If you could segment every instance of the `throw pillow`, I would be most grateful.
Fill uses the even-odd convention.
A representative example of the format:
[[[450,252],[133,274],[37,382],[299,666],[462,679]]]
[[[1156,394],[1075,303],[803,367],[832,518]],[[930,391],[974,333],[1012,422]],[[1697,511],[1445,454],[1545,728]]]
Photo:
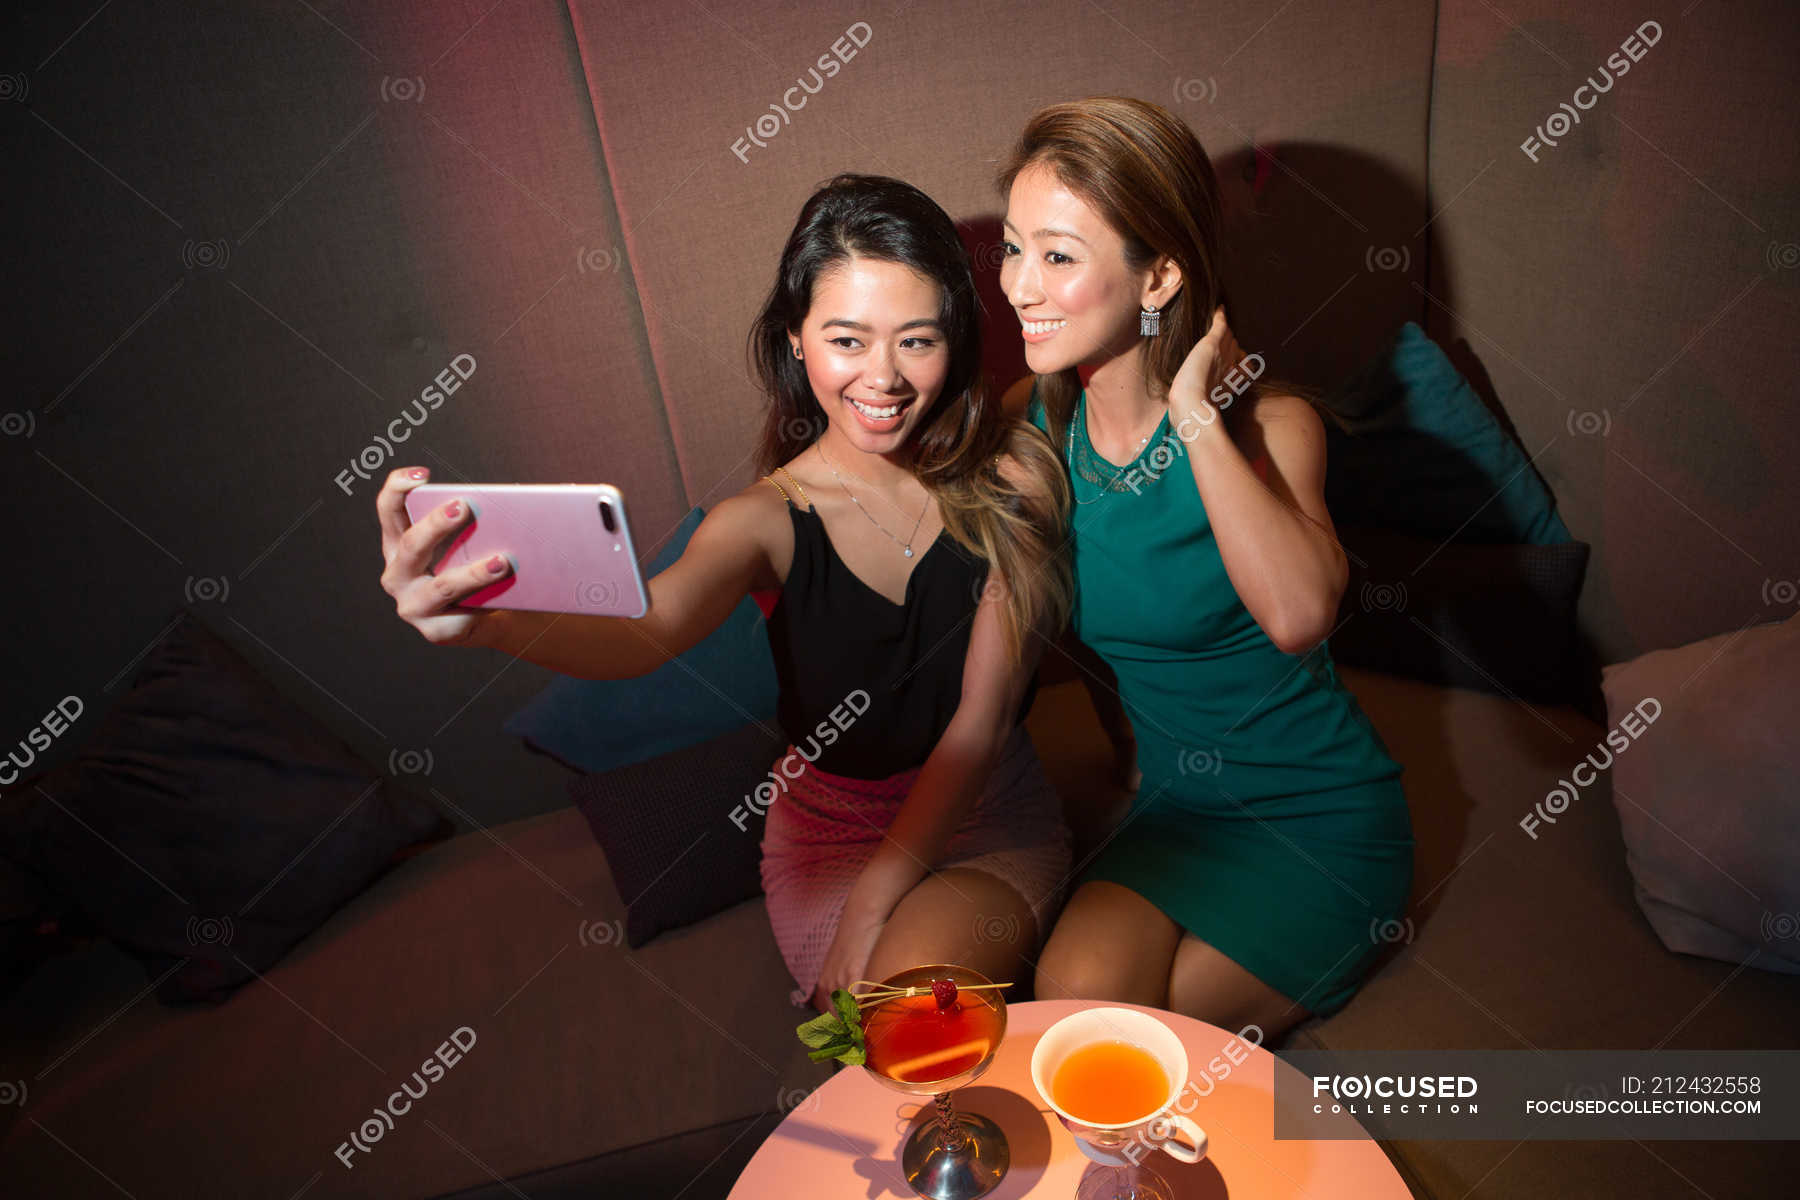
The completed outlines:
[[[1780,623],[1764,624],[1606,667],[1602,677],[1611,727],[1625,744],[1609,767],[1612,787],[1638,904],[1667,948],[1782,973],[1800,974],[1800,689],[1800,613]],[[1589,765],[1603,760],[1604,745],[1588,756]]]
[[[618,680],[584,680],[560,676],[505,722],[505,730],[578,771],[599,772],[650,759],[734,729],[748,721],[769,721],[775,716],[778,687],[763,614],[754,600],[746,596],[722,626],[678,658],[641,677]],[[698,506],[690,512],[646,569],[646,577],[655,576],[678,559],[704,514]]]
[[[1576,610],[1590,549],[1585,542],[1569,541],[1548,545],[1446,543],[1381,529],[1339,528],[1339,536],[1350,557],[1350,578],[1340,604],[1338,629],[1330,638],[1330,652],[1336,662],[1435,683],[1481,690],[1529,701],[1572,703],[1581,700],[1584,675],[1576,628]]]
[[[1325,495],[1336,524],[1385,528],[1442,541],[1543,544],[1569,541],[1570,533],[1556,512],[1553,498],[1514,439],[1500,425],[1452,363],[1416,323],[1408,321],[1375,358],[1321,401],[1335,421],[1327,420],[1328,469]]]
[[[787,745],[778,734],[752,722],[726,735],[647,761],[572,780],[569,790],[603,851],[627,911],[625,941],[638,947],[663,931],[686,925],[760,894],[761,823],[767,811],[767,790],[757,792]]]
[[[12,797],[0,853],[41,882],[63,910],[77,913],[143,962],[164,1001],[222,1001],[256,973],[264,972],[329,915],[383,873],[399,852],[422,841],[447,836],[453,828],[428,801],[400,788],[276,690],[239,654],[186,609],[72,760]]]

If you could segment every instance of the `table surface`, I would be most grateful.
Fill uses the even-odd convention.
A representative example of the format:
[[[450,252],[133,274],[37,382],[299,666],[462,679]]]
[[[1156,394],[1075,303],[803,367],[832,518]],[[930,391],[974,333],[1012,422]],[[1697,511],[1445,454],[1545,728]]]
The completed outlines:
[[[1186,1047],[1193,1084],[1185,1093],[1186,1113],[1209,1135],[1209,1153],[1196,1164],[1184,1164],[1159,1150],[1142,1160],[1163,1175],[1179,1198],[1355,1197],[1359,1200],[1410,1199],[1411,1193],[1379,1145],[1366,1136],[1352,1140],[1274,1140],[1274,1072],[1295,1070],[1268,1051],[1256,1046],[1220,1080],[1202,1069],[1234,1039],[1231,1032],[1198,1020],[1138,1005],[1117,1005],[1150,1013],[1171,1026]],[[842,1069],[794,1107],[753,1156],[731,1192],[732,1200],[799,1197],[914,1198],[897,1157],[914,1121],[931,1102],[893,1090],[857,1067]],[[1010,1170],[989,1198],[1072,1197],[1084,1172],[1103,1170],[1083,1155],[1069,1132],[1041,1100],[1030,1078],[1030,1058],[1041,1033],[1063,1016],[1102,1004],[1090,1001],[1033,1001],[1009,1006],[1006,1035],[987,1072],[954,1095],[958,1109],[983,1113],[1001,1126],[1012,1150]],[[1215,1085],[1203,1099],[1195,1099],[1208,1081]]]

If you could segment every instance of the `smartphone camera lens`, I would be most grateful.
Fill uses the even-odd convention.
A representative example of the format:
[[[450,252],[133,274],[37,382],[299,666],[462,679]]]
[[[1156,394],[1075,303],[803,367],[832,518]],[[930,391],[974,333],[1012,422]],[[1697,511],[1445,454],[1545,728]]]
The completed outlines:
[[[599,502],[599,513],[605,529],[610,533],[617,531],[617,521],[610,502],[604,499]]]

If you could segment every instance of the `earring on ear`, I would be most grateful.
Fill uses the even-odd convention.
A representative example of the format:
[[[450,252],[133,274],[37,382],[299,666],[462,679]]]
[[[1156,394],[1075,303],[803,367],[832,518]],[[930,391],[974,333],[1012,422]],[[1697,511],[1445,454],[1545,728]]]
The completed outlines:
[[[1140,335],[1145,336],[1157,336],[1160,331],[1160,314],[1154,304],[1146,307],[1140,312]]]
[[[798,345],[794,345],[792,348],[793,356],[797,359],[802,359],[803,357],[802,353]]]

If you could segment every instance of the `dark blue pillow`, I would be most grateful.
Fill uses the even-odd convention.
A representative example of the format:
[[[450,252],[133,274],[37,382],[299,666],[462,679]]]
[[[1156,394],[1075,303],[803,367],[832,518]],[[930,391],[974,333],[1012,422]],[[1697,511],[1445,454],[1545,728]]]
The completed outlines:
[[[752,802],[787,746],[772,726],[747,722],[737,730],[661,757],[607,772],[583,775],[572,780],[567,789],[603,851],[619,895],[626,903],[625,940],[634,949],[662,932],[687,925],[761,894],[761,812]]]
[[[1416,323],[1408,321],[1374,359],[1323,400],[1340,427],[1327,420],[1328,466],[1325,496],[1335,524],[1376,527],[1422,537],[1473,543],[1518,543],[1544,545],[1571,541],[1571,534],[1556,512],[1554,499],[1520,447],[1493,416],[1453,364]]]
[[[597,773],[649,759],[735,730],[752,720],[772,721],[776,712],[778,686],[761,609],[747,595],[719,628],[683,655],[645,676],[620,680],[584,680],[560,676],[506,722],[505,730],[575,769]],[[698,506],[686,516],[644,572],[648,579],[678,559],[705,512]]]

